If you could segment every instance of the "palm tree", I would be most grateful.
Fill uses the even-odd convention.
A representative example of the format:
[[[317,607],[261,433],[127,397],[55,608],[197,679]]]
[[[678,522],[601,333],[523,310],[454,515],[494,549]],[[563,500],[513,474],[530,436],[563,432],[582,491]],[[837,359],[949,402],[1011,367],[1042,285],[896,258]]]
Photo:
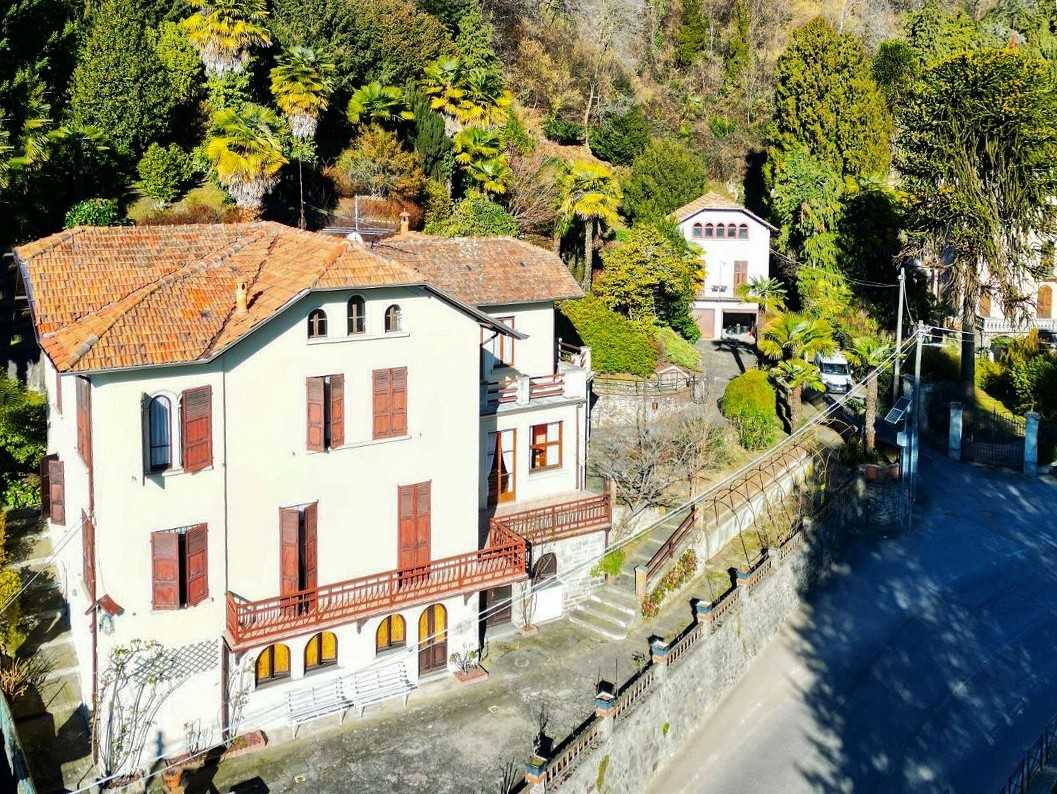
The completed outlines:
[[[876,432],[875,427],[878,399],[878,375],[877,368],[886,362],[893,350],[893,345],[886,340],[872,336],[855,337],[845,352],[853,364],[862,369],[869,371],[866,377],[867,390],[866,401],[865,431],[866,449],[869,453],[874,451],[876,442]]]
[[[252,215],[258,214],[265,194],[274,185],[278,171],[287,163],[278,133],[280,121],[270,109],[251,103],[245,103],[239,108],[222,108],[212,115],[210,132],[205,144],[205,154],[212,164],[218,180],[235,201],[238,206]]]
[[[241,72],[248,60],[248,51],[253,46],[268,46],[272,40],[263,22],[268,16],[266,0],[188,0],[191,6],[199,10],[195,13],[181,21],[181,25],[192,44],[197,48],[207,73],[216,76],[228,73]]]
[[[422,90],[430,99],[430,108],[444,115],[446,132],[449,136],[461,129],[460,117],[465,94],[463,86],[465,69],[462,59],[454,56],[442,56],[424,68]]]
[[[414,120],[414,114],[407,108],[402,90],[395,86],[386,86],[377,80],[360,87],[351,97],[347,109],[348,120],[353,124],[370,123],[382,125],[404,120]]]
[[[833,336],[833,330],[828,321],[790,312],[778,315],[765,325],[759,336],[757,347],[767,357],[776,360],[786,360],[796,358],[808,359],[819,353],[828,353],[837,348]]]
[[[802,407],[802,394],[804,387],[820,391],[825,389],[819,369],[814,365],[801,358],[794,357],[781,362],[770,370],[770,375],[786,386],[789,391],[789,401],[791,429],[795,429],[798,424]]]
[[[586,292],[591,290],[593,238],[598,221],[612,227],[620,222],[616,212],[622,197],[620,185],[611,170],[599,162],[588,160],[576,160],[565,164],[559,179],[560,196],[558,232],[564,234],[572,225],[575,219],[580,219],[584,224],[584,269],[582,285]]]
[[[332,90],[332,77],[335,71],[334,63],[307,47],[295,46],[281,56],[276,67],[270,71],[271,91],[279,108],[286,116],[290,125],[292,136],[304,140],[314,136],[320,114],[327,108],[329,96]]]
[[[453,137],[453,143],[456,154],[455,159],[460,164],[467,165],[474,161],[490,159],[498,156],[502,150],[502,144],[498,131],[478,126],[465,127]]]
[[[504,155],[488,159],[474,160],[466,166],[466,174],[477,183],[485,192],[503,194],[507,192],[512,176],[512,172]]]
[[[775,311],[784,311],[787,294],[785,288],[777,279],[757,276],[739,285],[736,291],[737,296],[742,300],[759,304],[765,316]]]

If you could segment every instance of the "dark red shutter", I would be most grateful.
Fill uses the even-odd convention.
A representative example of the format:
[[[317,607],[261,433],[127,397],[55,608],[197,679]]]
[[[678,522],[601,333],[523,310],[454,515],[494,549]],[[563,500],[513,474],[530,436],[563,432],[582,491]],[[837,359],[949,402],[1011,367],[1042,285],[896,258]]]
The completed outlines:
[[[392,435],[391,430],[390,403],[391,381],[391,371],[387,369],[373,371],[373,437],[377,439]]]
[[[94,524],[87,514],[82,509],[81,514],[83,570],[83,577],[90,600],[94,603],[96,595],[94,532]]]
[[[299,552],[298,533],[300,521],[300,511],[295,508],[280,508],[280,595],[287,595],[299,591]]]
[[[343,375],[331,375],[330,380],[330,443],[332,448],[342,446],[344,442],[344,382]]]
[[[43,457],[41,461],[39,470],[40,484],[41,512],[42,516],[50,518],[50,462],[57,459],[57,453],[53,453]]]
[[[154,609],[174,609],[179,608],[180,583],[179,536],[177,532],[163,531],[151,533],[152,555],[152,601]]]
[[[390,419],[391,425],[391,435],[396,436],[406,435],[407,429],[407,367],[391,369]]]
[[[184,568],[185,572],[187,601],[189,607],[198,604],[208,596],[208,532],[206,524],[198,524],[187,530],[185,541],[185,550],[186,558]]]
[[[55,458],[49,461],[49,502],[50,518],[53,523],[60,525],[65,525],[65,500],[64,465],[62,461]]]
[[[307,435],[306,446],[309,451],[324,451],[324,377],[308,377],[306,381],[307,409]]]
[[[212,415],[211,408],[212,402],[210,385],[184,391],[181,400],[183,469],[188,472],[197,472],[212,465]]]
[[[317,532],[318,503],[313,503],[305,506],[304,510],[305,552],[305,589],[315,589],[318,585],[318,555]]]

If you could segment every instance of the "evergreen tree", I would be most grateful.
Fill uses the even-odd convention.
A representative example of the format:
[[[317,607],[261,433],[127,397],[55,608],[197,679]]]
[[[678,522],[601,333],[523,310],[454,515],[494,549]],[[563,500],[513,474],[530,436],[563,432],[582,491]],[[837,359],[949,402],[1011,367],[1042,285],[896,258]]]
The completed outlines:
[[[623,209],[626,216],[633,220],[656,219],[663,217],[684,204],[700,196],[705,191],[708,180],[707,162],[702,155],[689,149],[687,145],[679,141],[654,139],[633,162],[630,175],[624,185]]]
[[[732,89],[738,83],[745,71],[750,67],[752,58],[751,41],[751,20],[745,0],[735,0],[732,13],[724,63],[724,72],[725,84],[728,90]]]
[[[677,33],[677,55],[679,62],[682,66],[689,66],[703,53],[710,47],[713,35],[713,29],[711,20],[705,16],[700,0],[684,0],[683,5],[682,19]]]

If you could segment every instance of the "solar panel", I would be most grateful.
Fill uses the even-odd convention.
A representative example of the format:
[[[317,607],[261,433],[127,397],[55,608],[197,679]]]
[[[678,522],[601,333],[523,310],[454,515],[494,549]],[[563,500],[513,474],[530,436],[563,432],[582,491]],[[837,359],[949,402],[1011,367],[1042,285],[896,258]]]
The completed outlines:
[[[884,421],[894,425],[903,420],[910,406],[910,399],[906,397],[900,397],[886,416]]]

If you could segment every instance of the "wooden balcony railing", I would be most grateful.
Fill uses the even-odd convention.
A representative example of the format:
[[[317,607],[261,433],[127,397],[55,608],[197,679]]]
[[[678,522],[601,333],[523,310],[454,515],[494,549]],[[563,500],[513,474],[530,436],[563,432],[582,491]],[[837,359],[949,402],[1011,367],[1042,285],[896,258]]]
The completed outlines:
[[[431,561],[428,565],[413,569],[389,571],[277,597],[253,601],[244,599],[229,591],[227,595],[227,631],[229,644],[234,648],[260,643],[324,626],[363,618],[461,593],[476,591],[520,580],[527,575],[525,541],[505,527],[497,526],[491,529],[485,548],[469,553]]]
[[[612,524],[612,503],[609,495],[595,495],[573,501],[492,517],[491,522],[492,528],[500,527],[514,533],[532,544],[540,544],[606,528]]]
[[[484,404],[491,406],[502,404],[523,402],[549,397],[564,395],[564,380],[561,374],[550,375],[527,378],[527,390],[523,390],[519,385],[519,379],[508,379],[499,383],[487,383]]]

